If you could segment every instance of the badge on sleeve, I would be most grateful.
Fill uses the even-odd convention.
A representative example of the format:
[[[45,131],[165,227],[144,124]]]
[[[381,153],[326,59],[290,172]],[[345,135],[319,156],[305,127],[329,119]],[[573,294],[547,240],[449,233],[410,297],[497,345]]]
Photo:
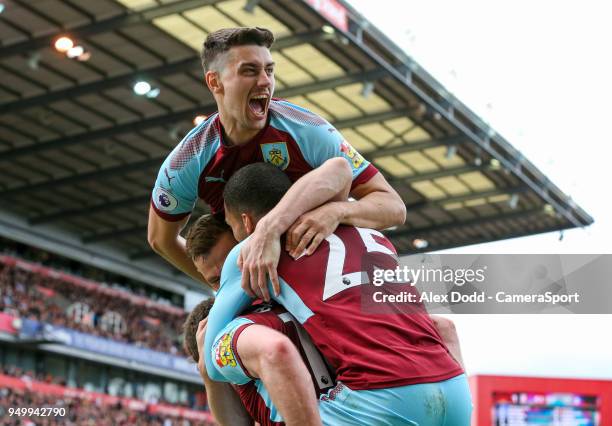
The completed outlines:
[[[155,195],[157,207],[162,211],[167,212],[171,212],[177,207],[178,203],[177,199],[170,193],[162,188],[158,187],[155,191]]]
[[[340,146],[340,150],[345,158],[347,158],[354,169],[358,169],[361,165],[365,159],[344,139]]]
[[[290,158],[286,142],[274,142],[272,143],[266,143],[260,145],[264,161],[272,164],[282,170],[284,170],[289,166]]]

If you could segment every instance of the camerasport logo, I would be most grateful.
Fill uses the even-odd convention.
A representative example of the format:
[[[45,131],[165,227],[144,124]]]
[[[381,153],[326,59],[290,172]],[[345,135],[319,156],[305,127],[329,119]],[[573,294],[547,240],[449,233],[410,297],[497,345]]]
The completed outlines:
[[[167,191],[162,188],[157,188],[155,194],[155,198],[157,202],[157,206],[160,210],[168,212],[173,211],[177,207],[178,203],[177,199],[171,194]]]

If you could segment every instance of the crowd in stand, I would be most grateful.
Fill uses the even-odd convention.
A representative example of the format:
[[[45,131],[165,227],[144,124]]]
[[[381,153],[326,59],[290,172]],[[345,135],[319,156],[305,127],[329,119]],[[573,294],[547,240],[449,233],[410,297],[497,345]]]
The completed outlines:
[[[190,420],[167,416],[163,416],[143,411],[132,410],[121,402],[114,405],[104,405],[99,401],[91,401],[74,397],[61,396],[61,397],[32,392],[24,389],[18,389],[0,388],[0,416],[3,425],[51,426],[60,425],[65,426],[80,425],[103,426],[125,425],[148,426],[208,426],[213,424],[207,422]],[[17,409],[31,407],[64,408],[65,416],[26,416],[8,415],[11,407]]]
[[[13,265],[0,263],[0,311],[23,318],[27,318],[73,329],[94,335],[177,355],[183,355],[179,334],[186,314],[177,314],[153,307],[144,308],[140,305],[132,304],[129,300],[99,291],[83,288],[56,278],[28,271]]]

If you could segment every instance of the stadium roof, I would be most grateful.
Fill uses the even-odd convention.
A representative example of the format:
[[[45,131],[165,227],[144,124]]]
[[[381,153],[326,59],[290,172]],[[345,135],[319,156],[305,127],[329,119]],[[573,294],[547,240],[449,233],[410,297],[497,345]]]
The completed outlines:
[[[193,117],[215,111],[213,98],[203,85],[199,51],[206,34],[221,27],[259,25],[273,30],[277,39],[272,51],[277,67],[276,94],[319,113],[340,129],[348,141],[379,168],[406,202],[408,213],[406,225],[387,232],[401,253],[440,249],[589,225],[594,220],[523,156],[350,6],[334,0],[227,0],[98,0],[90,3],[73,0],[9,0],[0,18],[0,176],[0,233],[181,292],[198,286],[174,272],[149,249],[145,235],[150,192],[161,161],[193,125]],[[71,50],[72,60],[52,47],[60,35],[68,35],[84,50]],[[149,95],[137,96],[132,85],[142,79],[150,83]]]

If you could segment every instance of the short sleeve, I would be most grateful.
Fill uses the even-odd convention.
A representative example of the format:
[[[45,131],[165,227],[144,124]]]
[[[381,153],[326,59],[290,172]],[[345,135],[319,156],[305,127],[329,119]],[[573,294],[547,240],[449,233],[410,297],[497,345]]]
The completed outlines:
[[[221,285],[212,308],[209,314],[203,350],[208,375],[213,380],[217,381],[228,382],[227,378],[223,376],[215,366],[212,358],[214,339],[224,328],[229,323],[251,304],[253,300],[241,289],[241,280],[242,274],[238,267],[237,262],[238,257],[242,244],[241,242],[231,250],[226,259],[221,274]]]
[[[217,151],[219,147],[219,132],[216,124],[217,120],[216,113],[190,131],[168,156],[163,163],[158,173],[152,195],[152,205],[156,213],[165,220],[172,221],[178,221],[189,215],[193,209],[198,197],[198,189],[200,176],[208,163]]]
[[[152,195],[152,205],[156,213],[165,220],[172,221],[178,221],[189,215],[193,209],[197,199],[199,172],[195,159],[180,169],[172,169],[172,159],[177,155],[177,151],[181,149],[179,144],[166,159],[159,170]]]
[[[351,167],[353,179],[353,187],[366,182],[379,171],[358,152],[350,144],[335,127],[324,119],[306,109],[285,101],[278,101],[275,106],[274,123],[290,133],[298,145],[305,159],[311,167],[316,168],[320,166],[329,159],[336,157],[342,157],[346,159]]]

